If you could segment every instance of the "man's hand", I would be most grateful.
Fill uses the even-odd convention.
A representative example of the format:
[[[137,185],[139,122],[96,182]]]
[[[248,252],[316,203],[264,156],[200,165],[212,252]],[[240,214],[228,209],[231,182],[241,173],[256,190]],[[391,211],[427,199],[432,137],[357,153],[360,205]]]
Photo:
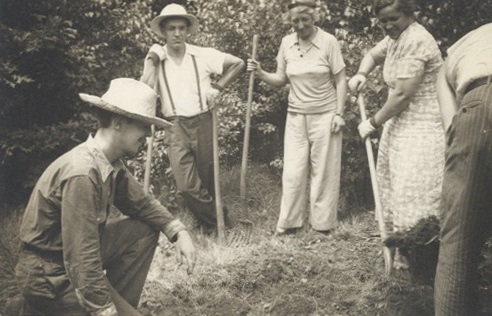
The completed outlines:
[[[337,133],[341,131],[342,131],[346,124],[343,118],[339,115],[335,115],[333,118],[331,125],[331,130],[333,133]]]
[[[192,274],[196,261],[196,252],[190,236],[188,232],[184,230],[177,232],[177,240],[175,244],[176,255],[179,265],[186,264],[187,272],[190,276]]]
[[[220,93],[220,91],[214,88],[210,88],[206,93],[207,104],[208,104],[209,109],[213,109],[215,106],[217,102],[217,98]]]
[[[156,64],[162,61],[167,57],[165,49],[161,45],[157,44],[153,44],[150,49],[147,55],[147,58],[149,58],[154,62],[152,63]]]

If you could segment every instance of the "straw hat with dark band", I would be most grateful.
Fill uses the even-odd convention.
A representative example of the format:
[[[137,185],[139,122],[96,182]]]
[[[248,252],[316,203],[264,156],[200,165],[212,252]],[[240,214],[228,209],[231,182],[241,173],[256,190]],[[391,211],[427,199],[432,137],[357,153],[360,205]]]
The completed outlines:
[[[151,30],[158,35],[164,37],[161,31],[161,25],[160,27],[161,22],[165,19],[172,18],[182,18],[186,19],[189,23],[189,34],[195,33],[198,29],[199,24],[198,20],[194,15],[188,14],[183,6],[176,4],[172,3],[164,7],[161,12],[159,16],[155,17],[150,23]]]
[[[154,90],[144,83],[130,78],[119,78],[111,81],[109,89],[102,97],[81,93],[79,95],[82,100],[100,108],[135,120],[164,127],[172,126],[171,123],[156,116],[157,100],[158,96]]]

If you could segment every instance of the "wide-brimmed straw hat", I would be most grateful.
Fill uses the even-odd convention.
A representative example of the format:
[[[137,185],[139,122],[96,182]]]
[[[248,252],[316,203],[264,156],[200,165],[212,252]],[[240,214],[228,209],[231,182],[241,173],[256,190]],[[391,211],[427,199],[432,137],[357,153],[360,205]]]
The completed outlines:
[[[199,24],[198,20],[194,15],[188,14],[183,6],[176,4],[172,3],[164,7],[158,16],[153,19],[150,24],[151,30],[160,36],[164,37],[163,33],[162,33],[160,25],[163,20],[169,18],[178,17],[183,18],[189,21],[189,33],[195,33],[198,29]]]
[[[157,99],[158,97],[157,93],[145,83],[129,78],[119,78],[111,81],[109,88],[105,94],[100,97],[83,93],[78,94],[82,100],[100,108],[104,110],[146,123],[164,127],[173,125],[171,123],[156,116]]]
[[[316,8],[316,2],[313,0],[292,0],[288,6],[288,8],[289,10],[296,7],[301,6],[305,6],[313,8]]]

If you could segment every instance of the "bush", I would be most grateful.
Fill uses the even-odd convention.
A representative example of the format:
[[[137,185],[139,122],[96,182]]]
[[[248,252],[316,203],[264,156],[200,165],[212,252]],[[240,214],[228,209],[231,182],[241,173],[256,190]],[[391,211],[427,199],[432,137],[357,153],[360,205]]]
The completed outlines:
[[[0,127],[2,148],[15,148],[16,138],[33,152],[47,152],[44,147],[69,148],[74,144],[69,138],[58,135],[45,141],[35,142],[37,131],[30,126],[36,123],[44,134],[51,130],[56,134],[56,126],[72,117],[72,122],[60,124],[78,129],[76,121],[81,110],[77,92],[103,93],[110,79],[122,76],[138,78],[142,66],[141,61],[150,45],[161,40],[152,34],[148,26],[151,19],[169,2],[187,3],[188,10],[200,18],[200,32],[189,39],[195,44],[214,47],[246,59],[250,54],[253,34],[259,34],[258,58],[266,70],[275,71],[275,59],[281,38],[291,30],[284,17],[289,0],[271,1],[213,0],[180,1],[152,0],[51,1],[7,0],[2,2],[0,9],[0,72]],[[348,77],[354,74],[364,53],[383,37],[371,12],[371,1],[334,0],[326,2],[318,1],[321,18],[320,27],[335,35],[340,42],[347,67]],[[286,89],[272,88],[256,79],[254,91],[250,145],[250,159],[282,169],[282,148],[287,100]],[[417,16],[437,39],[443,52],[460,37],[472,28],[491,21],[492,0],[473,2],[445,0],[417,1],[420,6]],[[354,97],[347,102],[345,118],[348,126],[344,134],[342,176],[342,198],[356,204],[366,204],[372,201],[369,186],[366,153],[355,129],[361,117]],[[244,73],[221,97],[219,114],[221,159],[236,164],[241,159],[248,74]],[[30,186],[39,172],[26,171],[20,161],[26,161],[26,149],[9,150],[8,160],[4,158],[1,166],[2,185],[9,183],[9,193]],[[372,75],[366,96],[369,114],[375,112],[385,101],[387,92],[379,71]],[[160,179],[157,170],[168,170],[167,158],[155,156],[153,180]],[[29,160],[29,169],[41,169],[47,164],[44,159],[38,167],[35,159]],[[156,148],[162,147],[161,140],[157,139]],[[142,163],[143,157],[132,164]],[[49,140],[57,142],[52,146]]]
[[[20,130],[9,133],[0,140],[0,157],[2,158],[0,172],[0,204],[9,201],[24,200],[27,196],[41,174],[48,165],[59,156],[78,144],[86,140],[90,131],[95,131],[96,123],[87,116],[82,116],[78,119],[45,127],[35,127],[28,129]]]

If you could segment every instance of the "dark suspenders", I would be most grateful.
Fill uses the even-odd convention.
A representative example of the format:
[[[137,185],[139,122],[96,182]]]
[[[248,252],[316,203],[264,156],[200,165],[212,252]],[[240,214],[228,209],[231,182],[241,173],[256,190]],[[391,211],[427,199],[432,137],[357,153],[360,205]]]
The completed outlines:
[[[194,67],[196,78],[198,92],[200,107],[200,111],[203,112],[203,103],[201,94],[200,79],[197,64],[196,59],[194,55],[191,55]],[[177,114],[174,101],[172,97],[172,96],[168,82],[165,66],[165,61],[164,59],[163,65],[164,83],[165,81],[166,90],[167,90],[173,113],[174,116],[177,116]]]

